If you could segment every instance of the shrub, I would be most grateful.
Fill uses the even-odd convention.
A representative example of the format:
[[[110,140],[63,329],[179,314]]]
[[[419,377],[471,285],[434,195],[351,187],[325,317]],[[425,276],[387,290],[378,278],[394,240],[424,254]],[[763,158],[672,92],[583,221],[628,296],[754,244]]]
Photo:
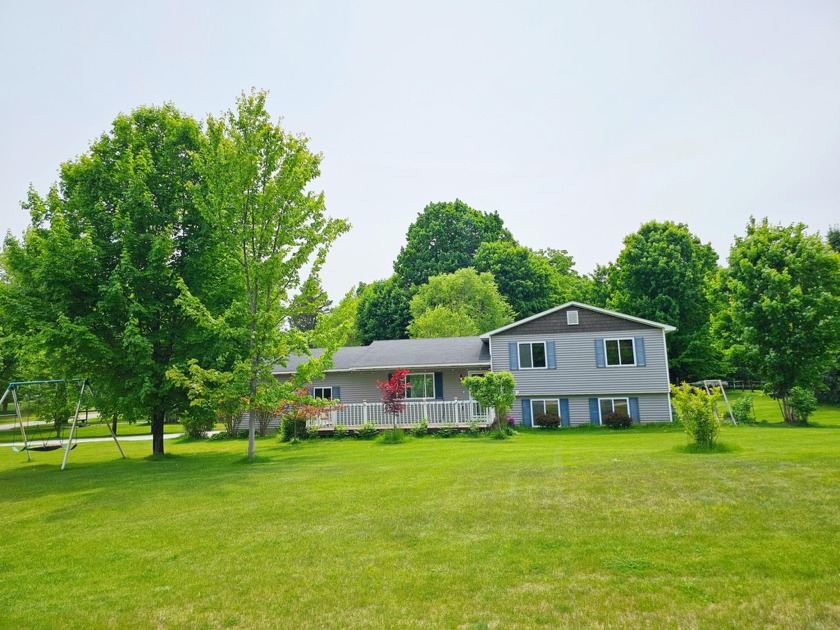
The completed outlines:
[[[732,404],[732,412],[736,422],[740,424],[754,424],[756,420],[754,411],[753,398],[750,394],[746,394]]]
[[[335,426],[333,433],[333,437],[340,439],[346,438],[350,434],[345,425],[339,424]]]
[[[561,423],[561,420],[559,416],[555,414],[545,413],[541,413],[536,416],[534,420],[534,425],[537,426],[549,429],[555,429],[559,427]]]
[[[281,426],[281,441],[286,442],[296,439],[305,439],[308,437],[306,423],[306,419],[293,414],[282,417]]]
[[[374,439],[378,435],[378,431],[376,427],[373,423],[368,423],[362,424],[362,426],[355,430],[354,436],[359,439],[367,440]]]
[[[435,434],[436,437],[445,438],[449,438],[454,436],[459,433],[457,427],[442,426],[438,428]]]
[[[219,421],[223,423],[225,427],[226,435],[231,438],[233,438],[237,436],[242,419],[242,415],[240,411],[237,411],[232,413],[224,412],[219,412],[217,417]]]
[[[629,415],[619,412],[612,412],[605,415],[602,419],[602,424],[612,429],[620,429],[629,428],[632,424],[632,419]]]
[[[513,428],[515,427],[516,423],[515,419],[512,415],[508,415],[506,418],[506,423],[508,427]]]
[[[215,416],[199,412],[195,413],[186,412],[180,416],[180,421],[185,431],[190,438],[201,438],[205,436],[207,431],[213,430],[215,423]]]
[[[415,437],[422,437],[428,434],[428,422],[424,419],[418,424],[410,429],[411,434]]]
[[[269,431],[269,425],[273,417],[270,411],[263,410],[256,410],[257,431],[260,437],[264,437],[268,435]]]
[[[678,412],[685,430],[700,447],[709,449],[713,447],[720,430],[721,422],[715,412],[716,402],[720,396],[720,388],[714,388],[710,394],[684,383],[680,387],[671,385],[672,401],[674,406]]]
[[[306,435],[307,439],[316,439],[320,438],[320,434],[319,429],[318,427],[312,427],[307,429]]]
[[[790,391],[788,400],[788,404],[793,411],[796,422],[807,424],[809,418],[817,408],[817,401],[815,396],[812,391],[795,385]]]
[[[398,428],[396,429],[390,429],[383,432],[383,440],[382,440],[384,444],[399,444],[405,442],[405,430]]]
[[[481,435],[481,430],[478,421],[470,421],[466,432],[469,436],[473,437],[477,437]]]
[[[209,440],[214,441],[221,441],[234,439],[234,436],[232,436],[228,433],[226,431],[222,431],[213,435],[209,437]]]

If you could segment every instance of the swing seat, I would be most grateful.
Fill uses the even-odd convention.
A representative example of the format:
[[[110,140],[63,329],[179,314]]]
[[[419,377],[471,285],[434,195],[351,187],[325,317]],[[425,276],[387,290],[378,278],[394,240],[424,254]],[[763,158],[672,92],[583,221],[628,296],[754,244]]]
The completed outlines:
[[[12,451],[15,452],[34,451],[39,452],[48,452],[60,449],[65,449],[66,447],[59,445],[43,445],[39,446],[29,446],[21,448],[14,446],[12,447]],[[72,451],[78,444],[74,444],[68,448]]]

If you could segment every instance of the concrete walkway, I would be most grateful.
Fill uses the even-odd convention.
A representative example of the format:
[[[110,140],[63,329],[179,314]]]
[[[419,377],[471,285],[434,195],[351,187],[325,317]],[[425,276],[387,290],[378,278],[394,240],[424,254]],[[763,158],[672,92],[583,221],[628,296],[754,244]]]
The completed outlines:
[[[152,435],[135,435],[123,436],[117,435],[119,442],[130,441],[151,441]],[[107,436],[106,437],[86,438],[78,438],[74,439],[74,443],[101,442],[108,442],[113,441],[113,437]],[[45,442],[38,440],[30,440],[30,442],[40,445],[45,443],[48,445],[60,445],[60,441],[52,439]],[[182,437],[185,433],[168,433],[163,435],[165,440]],[[12,447],[13,443],[0,443],[0,447]],[[15,445],[20,449],[20,444]]]

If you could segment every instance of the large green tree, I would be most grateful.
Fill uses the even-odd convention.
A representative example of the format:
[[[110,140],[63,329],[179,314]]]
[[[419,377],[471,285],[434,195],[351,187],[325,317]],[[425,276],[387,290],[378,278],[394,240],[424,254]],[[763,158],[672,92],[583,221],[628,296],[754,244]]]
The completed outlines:
[[[779,400],[786,421],[793,422],[797,419],[789,401],[791,390],[797,386],[812,390],[834,363],[840,348],[840,257],[817,235],[808,235],[804,223],[787,226],[770,224],[766,218],[760,222],[750,219],[745,236],[737,237],[730,251],[729,264],[724,280],[729,299],[729,308],[720,316],[732,323],[723,328],[731,333],[730,342],[766,383],[769,393]]]
[[[513,321],[513,311],[497,290],[492,274],[486,272],[479,274],[472,268],[465,268],[450,274],[440,274],[429,279],[428,283],[421,287],[411,301],[412,322],[408,327],[409,334],[413,338],[475,335],[501,327]]]
[[[685,224],[652,221],[645,224],[635,233],[628,235],[624,241],[624,248],[609,271],[609,289],[608,308],[651,320],[673,325],[678,329],[668,337],[668,344],[671,379],[677,382],[719,376],[719,357],[711,340],[711,302],[707,292],[707,284],[717,270],[717,255],[710,244],[705,244],[692,234]]]
[[[412,292],[404,288],[396,277],[392,277],[386,280],[375,281],[364,288],[359,297],[356,320],[356,330],[362,344],[367,345],[376,340],[383,340],[404,339],[408,337],[407,327],[411,321],[410,303]]]
[[[525,318],[558,305],[563,301],[563,281],[564,275],[555,269],[546,257],[536,254],[527,248],[508,241],[482,242],[475,255],[474,264],[476,271],[492,273],[499,292],[511,307],[518,318]]]
[[[482,213],[457,199],[453,202],[430,203],[420,214],[415,222],[409,227],[406,244],[401,250],[394,264],[394,271],[403,287],[416,287],[425,283],[430,277],[444,273],[449,273],[473,265],[473,258],[481,243],[495,241],[513,241],[512,236],[504,226],[498,213]]]
[[[348,222],[326,216],[323,194],[310,191],[307,186],[320,174],[321,156],[309,150],[306,138],[290,134],[272,121],[265,107],[266,92],[254,92],[240,96],[235,109],[218,118],[210,117],[207,124],[207,141],[199,153],[198,172],[201,178],[200,205],[202,213],[221,237],[222,258],[235,262],[236,271],[232,276],[236,283],[227,311],[229,328],[245,350],[236,367],[238,377],[247,380],[249,423],[248,457],[255,455],[256,413],[268,409],[272,402],[289,396],[291,392],[279,390],[291,384],[278,384],[271,374],[273,366],[284,361],[290,353],[307,353],[309,340],[302,332],[282,326],[294,314],[293,297],[298,288],[312,289],[313,282],[309,278],[317,276],[335,239],[350,228]],[[330,347],[319,359],[307,362],[308,373],[298,373],[299,380],[306,381],[330,361],[336,347]],[[199,304],[192,303],[193,312],[200,311]]]
[[[8,236],[5,245],[5,263],[13,297],[9,302],[17,313],[18,330],[48,353],[54,377],[89,376],[99,396],[99,406],[117,410],[130,417],[151,418],[154,454],[164,453],[163,424],[166,413],[184,407],[184,393],[173,387],[164,375],[169,367],[205,351],[209,344],[194,333],[191,321],[174,305],[182,282],[198,295],[224,287],[224,274],[217,273],[220,261],[209,253],[207,225],[192,203],[194,186],[198,184],[194,155],[201,145],[201,129],[195,121],[170,106],[144,107],[116,118],[110,130],[95,141],[85,155],[61,165],[60,180],[43,198],[32,189],[26,204],[33,222],[20,242]]]

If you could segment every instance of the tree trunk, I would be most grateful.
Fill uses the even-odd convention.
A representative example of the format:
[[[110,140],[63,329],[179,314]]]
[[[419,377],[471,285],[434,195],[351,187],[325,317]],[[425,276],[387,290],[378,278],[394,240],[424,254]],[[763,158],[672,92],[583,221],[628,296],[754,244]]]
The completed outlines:
[[[152,456],[164,455],[164,426],[165,412],[162,410],[155,410],[152,415]]]
[[[118,416],[115,412],[115,414],[112,414],[112,430],[115,436],[117,433],[117,424]]]

